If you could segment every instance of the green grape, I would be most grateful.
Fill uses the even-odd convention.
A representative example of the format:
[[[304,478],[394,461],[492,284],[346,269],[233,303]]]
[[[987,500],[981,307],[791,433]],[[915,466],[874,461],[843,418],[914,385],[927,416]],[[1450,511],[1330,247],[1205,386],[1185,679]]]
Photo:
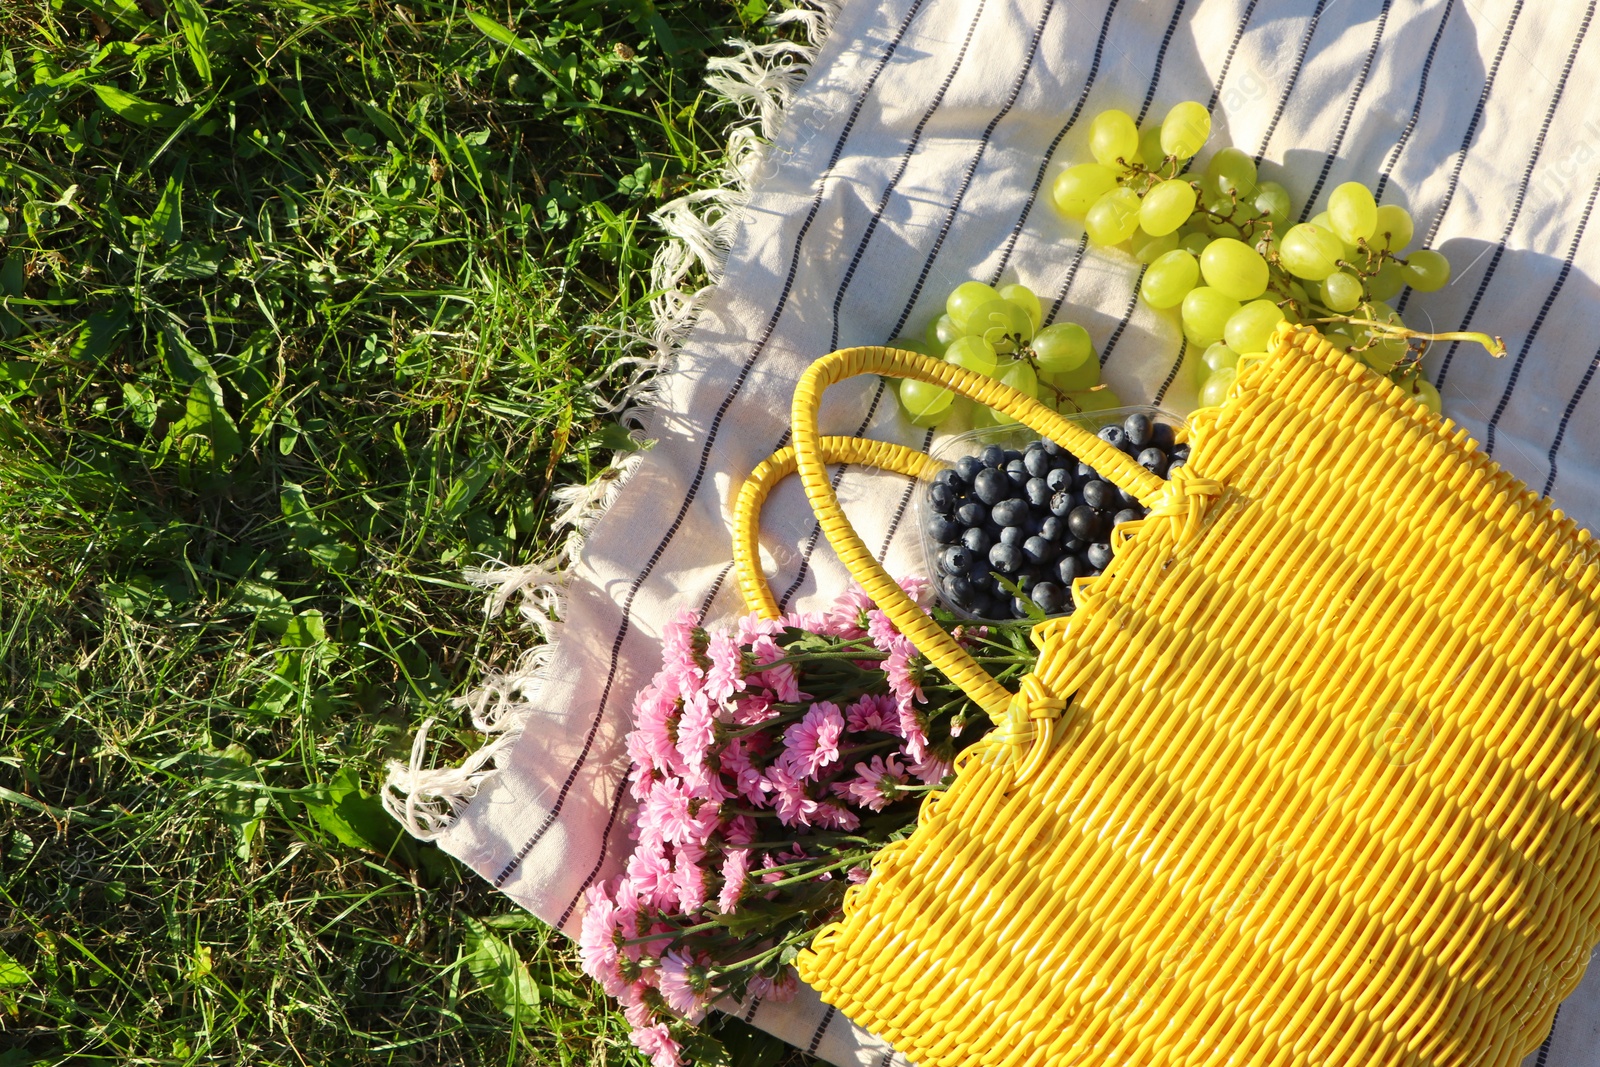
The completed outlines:
[[[1037,294],[1019,282],[1000,287],[998,291],[1001,298],[1024,309],[1030,321],[1032,331],[1037,331],[1042,318],[1042,309]]]
[[[1060,213],[1071,218],[1083,218],[1098,198],[1117,186],[1117,174],[1112,168],[1098,163],[1087,163],[1070,167],[1057,176],[1052,187],[1052,195],[1055,206]]]
[[[1182,248],[1161,255],[1146,270],[1141,286],[1140,293],[1145,302],[1152,307],[1162,309],[1177,306],[1199,281],[1200,269],[1195,256]]]
[[[950,413],[955,394],[951,391],[942,387],[913,379],[901,379],[898,386],[899,401],[912,425],[926,428],[935,426],[944,420]]]
[[[1212,407],[1222,404],[1237,377],[1236,367],[1225,367],[1208,375],[1199,392],[1199,404],[1203,407]]]
[[[1207,347],[1202,356],[1202,362],[1207,374],[1222,369],[1236,367],[1240,355],[1224,341],[1218,341]]]
[[[967,335],[958,338],[950,345],[945,354],[946,361],[975,373],[991,377],[995,375],[997,367],[997,354],[993,346],[981,337]]]
[[[968,316],[989,302],[999,299],[998,293],[989,285],[976,281],[968,281],[960,284],[948,295],[946,302],[946,310],[958,328],[965,332],[970,332],[967,322]]]
[[[934,356],[925,342],[909,337],[900,337],[891,341],[887,347],[900,350],[913,352],[925,356]]]
[[[1400,383],[1416,402],[1420,403],[1435,415],[1442,415],[1442,399],[1436,387],[1430,382],[1419,376],[1412,381]]]
[[[1204,105],[1193,101],[1185,101],[1170,109],[1162,123],[1160,136],[1162,149],[1165,155],[1183,159],[1192,158],[1208,140],[1211,132],[1211,115]]]
[[[1127,187],[1119,187],[1101,196],[1089,211],[1085,219],[1085,225],[1090,241],[1098,245],[1107,246],[1118,244],[1130,238],[1139,225],[1141,201],[1137,193]]]
[[[1421,292],[1432,292],[1441,289],[1450,281],[1451,269],[1448,260],[1438,252],[1424,249],[1413,253],[1408,257],[1406,265],[1401,268],[1402,279],[1413,288]]]
[[[1334,312],[1349,312],[1359,305],[1363,294],[1361,281],[1353,275],[1342,271],[1336,271],[1325,279],[1322,284],[1323,303]]]
[[[1157,183],[1143,198],[1139,213],[1139,225],[1148,234],[1158,237],[1176,232],[1194,212],[1196,201],[1196,192],[1187,180],[1172,179]]]
[[[1284,320],[1284,314],[1272,300],[1260,299],[1245,304],[1227,320],[1224,335],[1228,347],[1239,353],[1261,351],[1266,349],[1278,324]]]
[[[1190,290],[1182,300],[1181,315],[1183,330],[1190,342],[1202,347],[1207,346],[1223,338],[1228,319],[1241,308],[1240,302],[1212,287],[1202,286]]]
[[[1037,376],[1032,366],[1026,360],[1002,360],[997,378],[1004,384],[1031,398],[1036,398],[1038,390]],[[1019,420],[998,409],[990,409],[994,424],[1001,426],[1015,425]]]
[[[1403,341],[1390,339],[1379,341],[1371,347],[1360,351],[1359,356],[1364,363],[1380,374],[1389,374],[1407,353],[1408,347]]]
[[[925,339],[929,349],[936,354],[943,354],[955,340],[965,334],[955,323],[949,314],[943,314],[930,323],[925,333]]]
[[[1235,147],[1225,147],[1215,153],[1207,164],[1206,173],[1217,190],[1226,198],[1229,193],[1237,192],[1242,199],[1248,199],[1257,187],[1257,169],[1253,159],[1245,152]]]
[[[1292,201],[1287,189],[1279,183],[1265,180],[1257,186],[1251,205],[1259,212],[1264,213],[1279,233],[1287,223],[1292,210]]]
[[[1087,331],[1080,325],[1073,323],[1056,323],[1039,331],[1032,341],[1031,348],[1039,369],[1048,375],[1074,371],[1090,361],[1096,363],[1093,343]]]
[[[1354,181],[1341,184],[1330,193],[1328,204],[1328,212],[1333,230],[1345,242],[1352,244],[1373,237],[1377,226],[1377,206],[1372,193],[1365,185]]]
[[[1210,233],[1204,230],[1195,230],[1182,234],[1179,247],[1197,258],[1202,255],[1206,247],[1210,244],[1212,237]]]
[[[1404,209],[1396,205],[1379,205],[1376,210],[1376,220],[1374,239],[1370,242],[1374,248],[1399,253],[1409,245],[1414,235],[1414,223],[1409,213]]]
[[[971,417],[971,422],[974,429],[994,428],[1000,425],[993,410],[985,406],[974,404]]]
[[[1249,300],[1259,296],[1265,291],[1268,281],[1268,264],[1261,255],[1243,242],[1233,238],[1219,238],[1208,246],[1200,260],[1201,270],[1207,284],[1235,300]]]
[[[1119,160],[1131,160],[1139,148],[1139,135],[1133,118],[1123,111],[1114,108],[1097,114],[1090,126],[1090,150],[1096,161],[1107,166],[1117,165]]]
[[[968,314],[965,324],[970,335],[980,336],[991,344],[997,352],[1010,352],[1015,350],[1019,340],[1024,343],[1033,336],[1033,323],[1026,309],[1010,301],[996,298],[986,302]]]
[[[1368,292],[1374,299],[1387,300],[1399,294],[1404,287],[1404,281],[1400,265],[1392,260],[1386,260],[1376,274],[1368,278],[1367,283]]]
[[[1293,227],[1284,235],[1279,255],[1284,267],[1298,277],[1318,282],[1331,275],[1338,267],[1345,250],[1342,240],[1332,231],[1310,224],[1300,224]]]
[[[1166,154],[1162,147],[1161,140],[1161,127],[1153,124],[1140,132],[1140,146],[1137,153],[1140,162],[1150,169],[1155,170],[1161,168],[1165,160]]]
[[[1114,391],[1108,388],[1068,392],[1063,403],[1064,413],[1080,412],[1087,413],[1114,409],[1123,406],[1122,401]]]
[[[1356,244],[1339,238],[1340,244],[1343,250],[1343,257],[1347,262],[1364,264],[1366,256]],[[1313,217],[1309,224],[1329,232],[1334,232],[1331,221],[1331,217],[1327,211],[1323,211]]]
[[[1073,370],[1049,373],[1044,378],[1046,384],[1063,393],[1068,393],[1090,389],[1101,382],[1101,367],[1097,358],[1089,358]]]
[[[1157,237],[1150,235],[1141,228],[1132,236],[1130,247],[1135,259],[1139,262],[1148,264],[1163,255],[1180,247],[1178,233],[1171,233]]]

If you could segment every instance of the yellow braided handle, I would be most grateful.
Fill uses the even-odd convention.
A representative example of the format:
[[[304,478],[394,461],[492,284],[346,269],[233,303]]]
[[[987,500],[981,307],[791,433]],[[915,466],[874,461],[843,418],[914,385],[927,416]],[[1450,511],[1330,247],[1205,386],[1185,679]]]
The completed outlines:
[[[904,351],[872,346],[834,351],[811,364],[796,387],[791,413],[796,467],[820,526],[846,569],[922,653],[998,722],[1011,705],[1013,695],[982,669],[960,645],[909,598],[866,548],[843,513],[826,471],[826,455],[817,426],[818,411],[827,386],[868,372],[896,378],[910,378],[939,385],[1007,415],[1062,446],[1118,486],[1134,494],[1149,508],[1160,500],[1165,483],[1110,444],[1072,424],[1040,402],[992,379],[939,360]]]
[[[739,588],[748,609],[767,619],[778,618],[782,612],[763,574],[759,559],[760,513],[766,499],[775,485],[796,470],[795,449],[787,447],[777,451],[753,470],[742,486],[736,503],[733,550]],[[824,463],[847,463],[887,470],[915,477],[931,477],[946,466],[925,453],[894,443],[844,436],[824,436],[820,440]]]

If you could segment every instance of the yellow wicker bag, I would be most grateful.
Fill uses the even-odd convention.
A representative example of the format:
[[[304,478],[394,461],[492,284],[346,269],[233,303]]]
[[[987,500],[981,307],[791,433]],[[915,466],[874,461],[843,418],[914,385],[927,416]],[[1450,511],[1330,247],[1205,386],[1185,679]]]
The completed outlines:
[[[1035,401],[950,365],[878,347],[841,350],[816,362],[795,391],[793,452],[780,453],[754,474],[740,500],[736,554],[750,607],[776,612],[755,562],[755,520],[771,482],[796,467],[834,550],[897,624],[1001,724],[963,757],[953,786],[929,798],[910,841],[889,847],[799,963],[801,977],[854,1020],[887,1039],[919,1065],[1514,1064],[1545,1035],[1556,1005],[1578,982],[1597,936],[1600,862],[1600,552],[1591,536],[1476,451],[1473,441],[1304,328],[1282,328],[1271,354],[1245,363],[1225,403],[1192,416],[1190,461],[1165,483]],[[888,579],[841,514],[824,464],[844,459],[927,476],[939,466],[912,450],[817,435],[816,412],[825,386],[863,372],[937,382],[1007,413],[1065,446],[1153,509],[1127,529],[1105,574],[1075,584],[1076,614],[1036,626],[1037,668],[1014,696],[985,674]]]

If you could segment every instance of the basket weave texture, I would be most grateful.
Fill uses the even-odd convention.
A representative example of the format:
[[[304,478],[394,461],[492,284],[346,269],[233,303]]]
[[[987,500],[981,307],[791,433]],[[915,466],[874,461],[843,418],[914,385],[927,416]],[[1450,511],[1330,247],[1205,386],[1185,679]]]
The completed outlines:
[[[1271,354],[1245,363],[1226,402],[1191,417],[1192,456],[1170,484],[1155,487],[1105,454],[1102,470],[1152,504],[1151,518],[1129,526],[1106,573],[1075,586],[1076,613],[1035,627],[1039,664],[1016,696],[985,676],[961,682],[1004,726],[964,755],[953,786],[928,798],[914,836],[881,852],[872,875],[797,964],[824,999],[925,1067],[937,1065],[1212,1064],[1513,1065],[1543,1038],[1557,1004],[1579,981],[1600,925],[1600,553],[1592,537],[1477,451],[1474,442],[1305,328],[1282,328]],[[1074,451],[1093,448],[1044,408],[943,364],[884,349],[853,349],[818,360],[795,395],[795,466],[839,556],[874,596],[888,580],[840,515],[823,466],[847,449],[815,433],[815,412],[826,384],[866,371],[937,381],[995,402]],[[959,667],[947,635],[911,625],[909,601],[884,606],[941,668]]]

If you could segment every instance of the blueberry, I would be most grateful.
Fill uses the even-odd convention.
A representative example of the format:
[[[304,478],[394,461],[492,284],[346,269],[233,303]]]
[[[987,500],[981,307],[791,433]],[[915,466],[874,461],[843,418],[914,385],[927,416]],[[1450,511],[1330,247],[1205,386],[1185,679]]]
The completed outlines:
[[[1119,449],[1124,448],[1126,443],[1126,435],[1120,425],[1110,425],[1101,428],[1096,435],[1102,440]]]
[[[958,522],[967,527],[979,526],[987,519],[989,510],[985,505],[977,501],[969,501],[958,508],[955,516]]]
[[[1024,560],[1022,550],[1015,545],[1002,542],[993,546],[989,553],[989,561],[992,566],[1003,574],[1009,575],[1014,574],[1023,566]]]
[[[990,514],[993,521],[1002,527],[1015,526],[1025,521],[1028,515],[1028,503],[1025,499],[1015,497],[997,502],[992,508]]]
[[[1030,475],[1023,460],[1019,459],[1007,461],[1005,472],[1008,478],[1018,487],[1025,485]]]
[[[1086,550],[1088,546],[1088,542],[1074,537],[1070,537],[1062,543],[1062,548],[1063,552],[1081,556]]]
[[[969,578],[964,575],[956,575],[945,578],[943,585],[945,594],[954,606],[970,611],[977,591]]]
[[[1054,458],[1064,454],[1062,447],[1054,441],[1049,439],[1041,439],[1040,444],[1041,448],[1050,456]]]
[[[1059,614],[1066,610],[1066,598],[1065,591],[1060,585],[1046,581],[1034,585],[1030,590],[1031,598],[1038,607],[1048,614]]]
[[[994,468],[987,468],[979,472],[974,481],[974,493],[980,503],[991,506],[1010,496],[1011,484],[1004,472]]]
[[[1069,531],[1077,538],[1088,541],[1095,541],[1101,532],[1101,514],[1088,505],[1081,505],[1071,510],[1067,517]]]
[[[1045,477],[1045,481],[1049,489],[1054,492],[1070,488],[1072,480],[1070,473],[1064,469],[1057,467],[1050,470]]]
[[[994,542],[993,537],[980,527],[969,527],[960,536],[959,540],[974,556],[986,558],[988,550]]]
[[[1028,534],[1024,528],[1019,526],[1007,526],[1001,530],[999,538],[1000,543],[1021,547],[1028,538]]]
[[[1055,557],[1057,549],[1053,543],[1043,537],[1035,535],[1027,539],[1022,546],[1024,554],[1030,563],[1039,564],[1047,563]]]
[[[961,523],[948,517],[940,515],[934,515],[928,519],[925,525],[927,534],[936,542],[942,544],[952,544],[961,538],[965,528]]]
[[[934,485],[939,486],[944,486],[948,488],[954,493],[964,488],[963,479],[957,471],[950,468],[946,468],[938,473],[934,479]]]
[[[1146,469],[1159,476],[1163,476],[1167,468],[1167,455],[1160,448],[1148,447],[1138,453],[1137,462]]]
[[[1113,556],[1111,547],[1108,543],[1098,542],[1090,545],[1085,555],[1087,561],[1091,567],[1097,570],[1103,570],[1110,562]]]
[[[1048,504],[1052,516],[1059,517],[1065,517],[1074,507],[1078,506],[1080,499],[1077,495],[1067,490],[1062,490],[1054,494]]]
[[[1005,450],[997,445],[990,445],[983,450],[980,457],[983,466],[989,468],[1002,468],[1006,460]]]
[[[960,545],[953,545],[943,550],[939,555],[938,564],[945,573],[954,575],[963,574],[970,570],[973,563],[972,553],[965,547]]]
[[[1052,491],[1044,477],[1035,477],[1029,479],[1024,488],[1025,494],[1029,504],[1037,508],[1046,508],[1052,495]]]
[[[982,462],[977,456],[964,456],[957,461],[955,469],[966,483],[971,483],[983,466]]]
[[[959,499],[956,491],[950,485],[935,481],[928,491],[928,500],[934,511],[941,515],[950,515],[955,509]]]
[[[1011,616],[1017,619],[1025,619],[1030,617],[1029,609],[1029,601],[1019,597],[1012,597],[1010,603],[1010,612]]]
[[[1150,444],[1153,425],[1149,415],[1141,413],[1135,413],[1128,416],[1123,423],[1123,431],[1130,445],[1141,448]]]
[[[1051,467],[1051,458],[1040,445],[1029,446],[1024,454],[1023,461],[1026,468],[1031,476],[1041,478],[1047,474]]]
[[[1013,461],[1017,461],[1022,459],[1023,455],[1022,451],[1013,448],[1004,450],[1005,459],[1008,464]]]
[[[1053,515],[1040,522],[1039,535],[1053,543],[1058,544],[1065,538],[1067,531],[1066,523],[1062,519]]]
[[[1137,507],[1142,505],[1137,495],[1128,490],[1122,489],[1117,489],[1117,500],[1122,506],[1129,507]]]
[[[1144,513],[1142,509],[1134,508],[1126,508],[1117,512],[1113,517],[1113,526],[1117,526],[1127,522],[1138,521],[1144,517]]]
[[[1076,555],[1066,554],[1057,562],[1056,569],[1058,579],[1063,586],[1070,586],[1071,582],[1085,573],[1080,559]]]
[[[1176,456],[1169,461],[1167,474],[1170,478],[1172,471],[1186,465],[1187,457],[1183,456]]]
[[[1157,422],[1153,424],[1149,445],[1160,448],[1170,454],[1173,450],[1175,443],[1175,432],[1173,426],[1168,423]]]
[[[1088,481],[1082,488],[1081,493],[1084,503],[1090,507],[1097,509],[1105,509],[1111,506],[1116,496],[1116,487],[1103,480]]]
[[[1091,480],[1098,480],[1100,476],[1096,470],[1084,462],[1079,461],[1074,471],[1074,482],[1079,487]]]

